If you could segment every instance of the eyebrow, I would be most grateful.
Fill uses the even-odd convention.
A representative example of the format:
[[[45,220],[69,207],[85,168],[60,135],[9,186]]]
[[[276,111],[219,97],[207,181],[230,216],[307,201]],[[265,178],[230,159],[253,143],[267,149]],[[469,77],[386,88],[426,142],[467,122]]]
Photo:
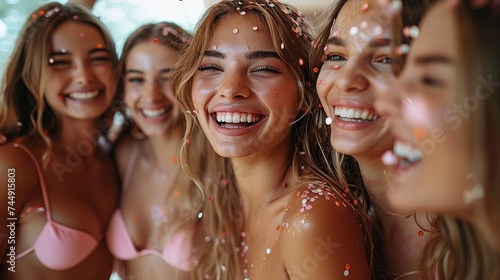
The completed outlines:
[[[345,44],[344,40],[336,36],[334,36],[330,38],[326,41],[326,44],[331,44],[339,46],[345,46]]]
[[[368,45],[370,46],[368,47],[382,47],[389,46],[391,43],[391,39],[389,38],[375,38],[371,40],[370,40]],[[336,36],[329,38],[326,42],[326,44],[330,44],[344,47],[346,45],[344,40]]]
[[[104,52],[108,53],[110,51],[106,48],[96,48],[89,50],[87,53],[87,55],[90,55],[95,53]],[[56,51],[54,52],[50,52],[49,55],[50,56],[70,55],[72,54],[72,53],[68,51],[64,52],[60,51]]]
[[[273,58],[281,59],[276,51],[255,51],[254,52],[250,52],[246,54],[245,55],[246,59],[250,60],[252,59]],[[204,56],[220,58],[221,59],[225,59],[226,55],[220,52],[216,51],[204,51]]]
[[[453,64],[452,60],[446,56],[444,55],[433,54],[433,55],[418,56],[414,59],[416,64],[424,65],[436,63],[445,64],[449,65]]]

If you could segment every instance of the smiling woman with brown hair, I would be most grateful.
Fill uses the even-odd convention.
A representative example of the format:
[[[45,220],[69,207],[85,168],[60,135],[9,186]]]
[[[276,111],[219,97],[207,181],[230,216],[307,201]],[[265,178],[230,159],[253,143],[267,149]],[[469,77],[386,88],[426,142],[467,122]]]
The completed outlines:
[[[322,168],[321,147],[329,147],[317,126],[317,117],[319,101],[311,83],[311,72],[307,66],[311,40],[306,20],[291,7],[276,1],[238,1],[226,0],[215,4],[208,9],[197,26],[192,42],[183,55],[172,78],[176,96],[187,118],[187,129],[180,159],[181,165],[193,181],[203,189],[207,196],[205,204],[200,214],[206,242],[197,271],[198,279],[327,279],[348,276],[359,279],[370,279],[370,262],[366,252],[370,250],[370,237],[366,231],[366,221],[350,193],[340,188],[332,175]],[[197,142],[199,138],[208,140],[214,151],[199,153]],[[193,153],[200,156],[198,160],[188,159]]]

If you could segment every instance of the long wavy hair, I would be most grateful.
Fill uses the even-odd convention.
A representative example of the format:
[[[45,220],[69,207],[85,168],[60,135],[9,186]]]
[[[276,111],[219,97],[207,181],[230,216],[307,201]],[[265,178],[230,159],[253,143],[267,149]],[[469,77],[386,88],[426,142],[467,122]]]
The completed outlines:
[[[455,96],[454,100],[460,105],[466,100],[476,100],[478,106],[462,124],[467,132],[465,136],[471,153],[469,157],[472,163],[474,178],[484,189],[484,197],[474,202],[475,218],[474,223],[451,217],[439,217],[434,226],[438,230],[425,248],[421,264],[424,271],[421,279],[429,279],[437,275],[442,279],[498,279],[500,275],[500,240],[500,221],[497,215],[500,211],[498,200],[500,196],[500,176],[498,169],[500,158],[500,150],[497,146],[500,140],[500,96],[499,92],[500,70],[500,35],[497,30],[500,25],[500,15],[495,15],[489,7],[473,8],[468,1],[459,1],[452,9],[457,32],[457,42],[453,42],[458,48],[459,52],[456,70],[457,83],[454,87]],[[485,86],[483,81],[489,81],[489,85]],[[494,237],[488,241],[486,236]],[[486,227],[477,227],[478,223]]]
[[[193,77],[214,32],[215,24],[224,17],[233,14],[255,14],[269,29],[274,47],[279,56],[290,68],[297,82],[301,97],[300,108],[305,108],[297,116],[291,131],[294,149],[290,151],[289,164],[292,176],[303,182],[327,182],[332,190],[348,201],[353,201],[352,193],[339,184],[328,162],[332,152],[327,131],[321,128],[322,118],[319,100],[312,81],[312,72],[309,68],[309,55],[312,39],[307,21],[302,15],[290,6],[277,1],[263,0],[224,0],[209,7],[197,25],[192,42],[188,47],[176,67],[176,71],[172,78],[172,83],[175,88],[174,93],[186,117],[186,131],[184,143],[181,149],[180,162],[186,174],[203,190],[206,197],[203,209],[203,228],[207,236],[196,273],[198,278],[208,277],[212,279],[237,279],[243,277],[243,269],[242,260],[238,252],[242,239],[240,234],[244,228],[242,207],[230,159],[219,156],[214,152],[200,127],[193,110],[193,105],[191,93]],[[371,238],[366,215],[354,203],[349,203],[357,214],[366,233],[367,254],[371,253]],[[309,172],[302,172],[304,166]]]
[[[94,16],[86,9],[76,4],[68,4],[64,5],[56,2],[51,2],[38,8],[28,17],[21,30],[5,69],[0,90],[0,132],[10,139],[17,137],[26,137],[37,135],[43,139],[47,146],[47,150],[43,156],[43,163],[47,163],[52,147],[50,139],[46,134],[57,128],[56,118],[52,110],[46,103],[44,99],[44,91],[46,80],[51,38],[53,31],[64,22],[73,21],[95,27],[102,36],[114,68],[118,62],[114,43],[111,36],[100,20]]]

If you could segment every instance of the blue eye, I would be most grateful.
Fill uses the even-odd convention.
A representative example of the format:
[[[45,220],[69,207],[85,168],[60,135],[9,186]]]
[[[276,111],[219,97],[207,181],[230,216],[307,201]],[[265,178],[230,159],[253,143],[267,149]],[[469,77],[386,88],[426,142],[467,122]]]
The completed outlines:
[[[328,54],[326,55],[325,56],[325,61],[345,61],[348,60],[344,57],[338,54]]]
[[[384,57],[376,59],[375,62],[379,63],[388,64],[392,64],[393,60],[392,62],[392,57],[386,56],[388,57]]]

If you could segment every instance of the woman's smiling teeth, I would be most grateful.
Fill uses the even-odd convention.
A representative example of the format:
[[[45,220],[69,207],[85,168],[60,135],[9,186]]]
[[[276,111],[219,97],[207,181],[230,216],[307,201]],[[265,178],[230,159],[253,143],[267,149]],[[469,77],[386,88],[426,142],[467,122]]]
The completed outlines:
[[[256,114],[247,113],[235,112],[217,112],[216,114],[216,118],[218,123],[253,123],[258,122],[261,118],[261,116]]]
[[[165,108],[155,109],[142,109],[140,110],[143,115],[147,117],[152,118],[157,117],[167,112],[167,107],[163,107]]]
[[[89,100],[94,98],[99,95],[99,90],[94,90],[96,91],[86,92],[78,92],[68,94],[69,98],[77,100]]]
[[[335,112],[335,115],[339,117],[339,119],[343,121],[354,122],[366,122],[373,121],[379,118],[379,116],[374,112],[370,110],[358,108],[346,107],[336,107],[334,108]]]

